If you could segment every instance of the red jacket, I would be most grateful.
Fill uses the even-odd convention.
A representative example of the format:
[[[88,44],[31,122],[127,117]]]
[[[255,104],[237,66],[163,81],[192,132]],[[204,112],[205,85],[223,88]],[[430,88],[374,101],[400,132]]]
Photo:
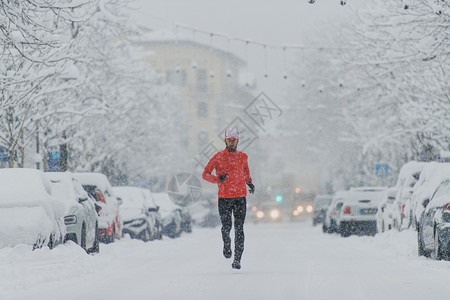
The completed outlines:
[[[246,183],[252,181],[250,174],[247,159],[248,161],[248,156],[243,152],[237,151],[231,152],[226,149],[217,153],[211,158],[204,170],[202,176],[203,179],[209,182],[217,184],[219,189],[218,194],[218,198],[230,198],[245,197],[247,194]],[[227,177],[223,183],[219,182],[219,176],[227,173]],[[215,176],[210,173],[215,169]]]

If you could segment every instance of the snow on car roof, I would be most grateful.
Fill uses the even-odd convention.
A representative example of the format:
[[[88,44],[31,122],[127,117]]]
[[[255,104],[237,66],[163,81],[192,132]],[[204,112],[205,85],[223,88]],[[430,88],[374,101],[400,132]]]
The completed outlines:
[[[95,185],[103,192],[107,191],[111,196],[113,194],[112,189],[112,187],[109,181],[105,175],[101,173],[96,173],[83,172],[79,173],[73,173],[75,178],[83,185]]]
[[[168,194],[164,192],[160,192],[162,193],[152,193],[152,196],[156,204],[160,207],[160,211],[163,212],[170,212],[177,209],[181,209],[181,207],[173,203],[170,198]]]
[[[413,199],[420,203],[425,199],[431,197],[437,188],[443,180],[450,178],[450,163],[430,162],[424,168],[421,173],[418,181],[413,189]]]
[[[141,207],[146,206],[146,200],[142,188],[135,187],[129,186],[116,186],[112,188],[114,192],[115,196],[120,197],[123,201],[121,208],[134,207]]]
[[[0,169],[0,182],[2,182],[0,189],[0,207],[34,206],[42,204],[49,195],[51,195],[51,189],[49,181],[44,176],[43,172],[35,169],[19,168],[9,168],[5,169]]]

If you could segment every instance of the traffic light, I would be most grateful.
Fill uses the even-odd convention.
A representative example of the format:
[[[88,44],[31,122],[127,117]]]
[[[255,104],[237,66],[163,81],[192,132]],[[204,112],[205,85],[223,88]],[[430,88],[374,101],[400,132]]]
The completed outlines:
[[[282,195],[278,195],[275,197],[275,201],[278,203],[282,202],[283,200],[283,196]]]

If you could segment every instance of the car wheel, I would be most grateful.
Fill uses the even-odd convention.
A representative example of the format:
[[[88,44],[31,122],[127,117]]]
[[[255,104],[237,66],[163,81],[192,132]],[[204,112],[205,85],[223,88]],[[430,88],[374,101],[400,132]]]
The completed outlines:
[[[425,249],[424,244],[424,243],[421,237],[421,232],[419,227],[417,232],[418,248],[418,254],[419,256],[423,256],[428,258],[430,256],[429,252]]]
[[[325,223],[323,223],[322,228],[323,233],[326,233],[328,231],[327,227]]]
[[[440,242],[439,235],[439,231],[436,229],[435,228],[434,235],[434,244],[433,259],[440,260],[442,259],[442,246]]]
[[[92,246],[93,247],[88,250],[88,253],[99,253],[99,243],[98,228],[98,224],[96,224],[95,229],[95,238]]]
[[[87,251],[86,244],[86,227],[84,222],[82,225],[81,233],[80,242],[81,249],[82,248],[86,251]]]

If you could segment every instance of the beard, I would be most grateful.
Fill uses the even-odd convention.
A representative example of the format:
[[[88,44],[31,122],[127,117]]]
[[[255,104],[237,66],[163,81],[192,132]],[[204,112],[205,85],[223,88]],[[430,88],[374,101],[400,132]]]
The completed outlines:
[[[237,148],[237,144],[236,146],[228,146],[227,144],[226,149],[230,152],[235,152]]]

